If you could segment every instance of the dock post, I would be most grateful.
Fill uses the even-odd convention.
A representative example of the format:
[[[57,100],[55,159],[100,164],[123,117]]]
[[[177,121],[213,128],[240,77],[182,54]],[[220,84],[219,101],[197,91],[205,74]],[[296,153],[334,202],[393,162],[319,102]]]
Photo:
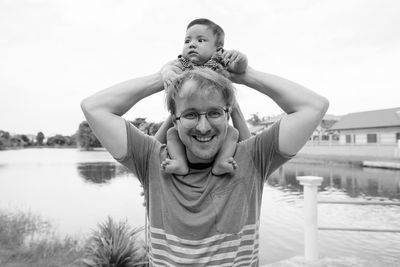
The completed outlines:
[[[318,260],[318,248],[317,237],[318,231],[317,216],[317,190],[319,185],[321,185],[323,178],[314,176],[298,176],[297,179],[304,188],[304,209],[305,213],[304,236],[304,255],[305,259],[310,261],[314,261]]]

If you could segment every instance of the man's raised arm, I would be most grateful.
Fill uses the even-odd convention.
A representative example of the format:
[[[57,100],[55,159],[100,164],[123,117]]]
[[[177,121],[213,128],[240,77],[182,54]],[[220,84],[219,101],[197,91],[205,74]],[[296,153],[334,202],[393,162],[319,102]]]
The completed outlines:
[[[278,104],[288,115],[282,118],[280,125],[279,136],[279,147],[282,154],[293,155],[297,153],[307,141],[310,136],[321,121],[328,108],[329,104],[327,99],[319,95],[300,85],[280,77],[274,75],[261,72],[248,67],[245,73],[241,75],[233,75],[231,79],[237,83],[243,84],[256,90],[268,96]]]
[[[88,122],[92,130],[106,149],[110,152],[113,157],[118,158],[124,157],[127,152],[127,138],[125,122],[121,116],[124,114],[139,101],[146,97],[163,90],[163,82],[160,74],[156,73],[151,75],[129,80],[115,85],[109,88],[103,90],[85,99],[81,103],[81,107]]]

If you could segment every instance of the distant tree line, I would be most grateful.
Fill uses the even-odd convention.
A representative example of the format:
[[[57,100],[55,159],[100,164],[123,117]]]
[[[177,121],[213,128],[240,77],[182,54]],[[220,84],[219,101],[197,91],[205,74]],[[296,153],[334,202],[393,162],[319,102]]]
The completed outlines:
[[[23,134],[16,134],[12,135],[8,132],[0,129],[0,150],[16,148],[41,147],[76,147],[77,143],[76,142],[76,135],[66,136],[58,134],[54,136],[48,137],[45,142],[45,136],[42,132],[38,132],[36,136],[29,135]]]
[[[102,147],[101,143],[94,134],[87,121],[82,121],[79,125],[77,132],[70,136],[58,134],[53,136],[47,137],[47,140],[43,132],[38,132],[36,136],[21,134],[15,134],[13,135],[6,131],[0,129],[0,150],[19,148],[40,147],[78,147],[85,150],[90,150],[94,148]],[[146,134],[153,135],[158,131],[162,123],[147,122],[145,118],[135,118],[131,123],[136,127]]]
[[[79,128],[76,134],[77,138],[77,143],[80,148],[86,150],[90,150],[97,147],[102,147],[100,142],[95,135],[89,125],[87,121],[83,121],[79,126]],[[154,123],[156,122],[147,122],[145,118],[137,118],[132,121],[128,121],[131,123],[137,128],[147,135],[154,135],[158,130],[163,122]]]

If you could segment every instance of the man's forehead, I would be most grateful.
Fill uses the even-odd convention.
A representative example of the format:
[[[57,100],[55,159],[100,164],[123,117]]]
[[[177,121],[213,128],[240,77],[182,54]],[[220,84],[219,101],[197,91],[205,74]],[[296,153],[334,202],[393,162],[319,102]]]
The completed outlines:
[[[194,80],[191,79],[184,82],[178,94],[178,98],[183,99],[181,100],[186,99],[202,97],[209,97],[207,96],[213,97],[222,96],[222,94],[218,88],[214,85],[211,84],[205,85],[204,84],[200,86],[198,81]]]
[[[184,83],[175,100],[176,105],[178,110],[189,109],[191,108],[196,109],[201,109],[205,106],[210,105],[223,106],[227,105],[223,98],[222,93],[215,87],[211,86],[207,88],[200,88],[197,86],[197,82],[193,81],[187,81],[187,84]]]

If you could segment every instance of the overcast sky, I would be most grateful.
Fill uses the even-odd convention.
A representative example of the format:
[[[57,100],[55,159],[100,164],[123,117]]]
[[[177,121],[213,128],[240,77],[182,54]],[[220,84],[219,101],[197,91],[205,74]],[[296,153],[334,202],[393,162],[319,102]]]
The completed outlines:
[[[157,72],[168,61],[175,58],[181,52],[186,26],[191,20],[202,17],[210,18],[225,29],[225,48],[239,50],[246,54],[252,67],[293,80],[327,97],[330,101],[329,114],[341,115],[353,112],[377,109],[400,107],[400,0],[338,0],[334,1],[312,0],[257,1],[229,0],[210,1],[188,0],[160,0],[126,1],[120,0],[66,1],[0,0],[0,129],[15,133],[35,134],[42,130],[46,136],[58,133],[72,135],[84,119],[79,104],[82,99],[97,91],[127,79]],[[246,87],[237,86],[239,103],[247,119],[254,112],[261,116],[281,114],[279,107],[266,97]],[[167,117],[163,92],[141,102],[124,116],[128,119],[145,116],[150,121],[160,121]]]

